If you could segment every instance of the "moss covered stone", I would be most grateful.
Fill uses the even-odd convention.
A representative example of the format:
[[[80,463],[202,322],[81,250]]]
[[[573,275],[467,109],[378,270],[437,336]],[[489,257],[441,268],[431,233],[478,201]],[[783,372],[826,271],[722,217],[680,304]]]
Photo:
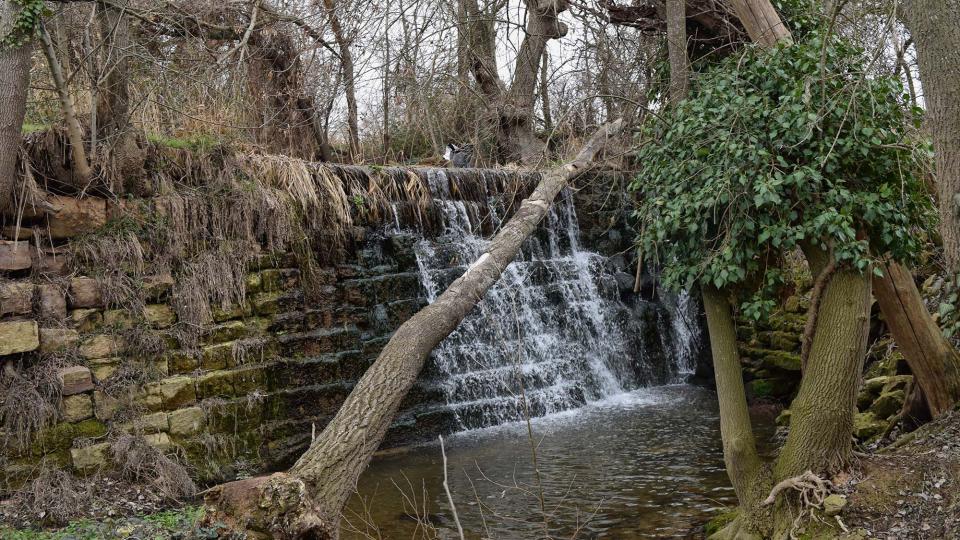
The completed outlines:
[[[882,434],[887,425],[872,412],[866,412],[864,413],[857,413],[854,417],[854,436],[858,439],[864,441],[868,440],[878,435]]]

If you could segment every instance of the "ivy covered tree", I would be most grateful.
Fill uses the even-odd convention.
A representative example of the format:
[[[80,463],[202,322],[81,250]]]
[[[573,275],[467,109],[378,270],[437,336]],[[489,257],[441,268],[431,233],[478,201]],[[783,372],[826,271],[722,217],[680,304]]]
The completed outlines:
[[[726,465],[740,502],[740,516],[722,535],[729,538],[782,537],[793,528],[798,512],[807,511],[786,493],[768,500],[772,488],[808,472],[828,476],[845,469],[850,461],[852,424],[866,341],[872,275],[880,271],[874,264],[885,257],[906,261],[920,249],[914,231],[930,206],[917,171],[930,154],[915,133],[918,112],[907,107],[898,81],[868,74],[865,53],[836,36],[806,28],[797,44],[786,38],[767,48],[749,47],[699,76],[690,97],[646,125],[637,161],[640,168],[631,187],[642,193],[636,215],[641,224],[640,248],[649,260],[660,267],[666,286],[699,288],[703,291],[715,366]],[[740,371],[732,306],[739,305],[744,316],[758,319],[773,307],[777,289],[783,282],[783,256],[802,250],[816,279],[803,347],[804,373],[800,389],[791,407],[791,431],[772,469],[757,457]]]

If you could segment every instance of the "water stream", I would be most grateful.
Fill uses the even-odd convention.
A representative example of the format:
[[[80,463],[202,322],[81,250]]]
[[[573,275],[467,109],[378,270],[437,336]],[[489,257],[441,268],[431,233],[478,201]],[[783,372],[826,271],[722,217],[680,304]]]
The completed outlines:
[[[714,401],[705,390],[681,384],[694,369],[700,338],[695,302],[685,294],[646,300],[634,296],[615,276],[608,259],[583,247],[573,196],[565,190],[520,255],[457,330],[434,351],[423,381],[445,398],[441,406],[453,412],[457,433],[447,439],[451,491],[469,538],[535,538],[545,530],[567,538],[579,529],[580,537],[656,538],[682,535],[706,515],[733,500],[723,469]],[[454,538],[452,514],[441,486],[443,471],[439,445],[429,444],[378,457],[361,480],[348,512],[348,538]],[[442,169],[428,176],[430,191],[443,223],[439,234],[421,237],[414,245],[422,288],[430,303],[482,253],[489,240],[481,231],[497,230],[507,209],[494,192],[480,209],[471,201],[457,200]],[[540,481],[534,471],[531,442],[535,445]],[[548,518],[539,510],[542,499]]]

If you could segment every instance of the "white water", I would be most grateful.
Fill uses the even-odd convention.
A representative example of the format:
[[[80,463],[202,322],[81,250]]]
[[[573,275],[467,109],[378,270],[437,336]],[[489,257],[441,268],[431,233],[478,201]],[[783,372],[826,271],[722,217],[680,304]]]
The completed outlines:
[[[637,309],[655,309],[650,303],[637,302],[641,308],[626,306],[602,255],[581,248],[579,226],[571,195],[564,191],[539,230],[526,244],[519,258],[504,270],[501,278],[472,313],[433,353],[434,378],[462,429],[473,429],[571,410],[643,387],[681,381],[694,369],[693,350],[698,328],[687,321],[690,303],[686,294],[676,298],[668,322],[658,315],[656,331],[648,332]],[[436,238],[419,240],[415,249],[422,286],[430,302],[483,253],[488,241],[477,233],[482,228],[465,202],[451,199],[449,182],[441,169],[428,177],[432,194],[443,215],[443,232]],[[486,214],[496,228],[503,213],[493,193]]]

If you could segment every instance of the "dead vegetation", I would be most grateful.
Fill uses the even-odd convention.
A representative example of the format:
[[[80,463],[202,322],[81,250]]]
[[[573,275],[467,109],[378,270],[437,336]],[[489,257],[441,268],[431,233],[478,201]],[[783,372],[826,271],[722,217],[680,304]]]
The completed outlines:
[[[58,419],[61,399],[61,384],[57,374],[59,369],[70,364],[65,355],[47,355],[28,367],[5,369],[0,373],[0,434],[0,443],[4,449],[22,449],[28,446],[36,433],[56,423]]]
[[[176,502],[196,494],[197,488],[184,466],[158,449],[152,446],[143,438],[135,435],[122,435],[111,443],[110,451],[120,477],[130,482],[147,484],[166,498]]]

